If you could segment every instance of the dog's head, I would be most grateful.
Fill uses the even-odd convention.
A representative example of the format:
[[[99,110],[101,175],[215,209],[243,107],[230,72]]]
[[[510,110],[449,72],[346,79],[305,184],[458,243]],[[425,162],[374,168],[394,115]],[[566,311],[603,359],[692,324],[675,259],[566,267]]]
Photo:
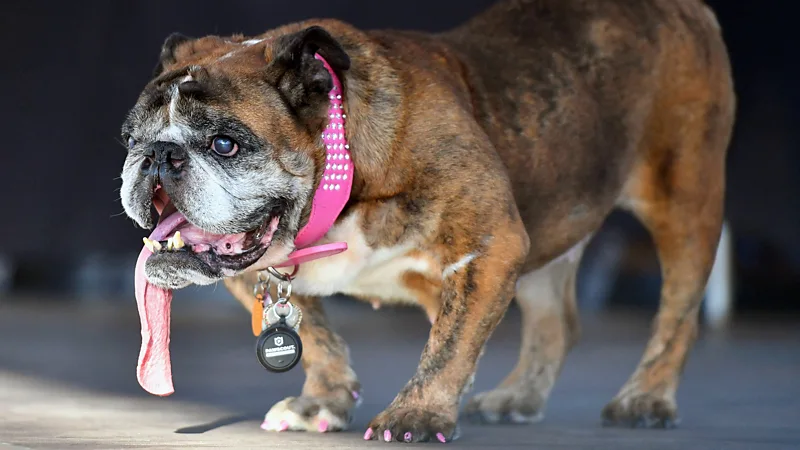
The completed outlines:
[[[192,284],[208,284],[251,268],[279,262],[294,249],[294,239],[305,220],[326,159],[320,138],[327,121],[328,94],[333,85],[329,71],[313,56],[318,52],[340,76],[350,67],[349,57],[332,36],[320,27],[310,27],[270,38],[256,39],[206,37],[194,40],[175,34],[165,40],[153,80],[147,85],[122,126],[122,138],[129,148],[122,174],[121,200],[127,215],[144,228],[153,228],[152,207],[159,216],[149,244],[158,250],[147,260],[145,272],[150,282],[165,288],[180,288]]]

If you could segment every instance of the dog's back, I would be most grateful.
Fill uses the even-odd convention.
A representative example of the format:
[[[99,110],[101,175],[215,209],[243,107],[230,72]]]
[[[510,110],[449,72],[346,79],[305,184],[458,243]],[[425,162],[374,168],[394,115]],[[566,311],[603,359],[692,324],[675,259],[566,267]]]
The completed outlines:
[[[533,267],[563,252],[589,229],[595,229],[615,205],[634,203],[644,185],[692,183],[677,172],[663,169],[678,159],[692,159],[698,167],[710,164],[722,165],[732,126],[735,103],[727,53],[713,12],[698,0],[513,0],[501,2],[462,26],[441,36],[465,63],[463,75],[474,112],[509,171],[518,206],[531,236],[549,236],[542,244],[550,248],[530,262]],[[686,150],[677,142],[689,133],[709,141]],[[575,209],[561,211],[566,204]]]

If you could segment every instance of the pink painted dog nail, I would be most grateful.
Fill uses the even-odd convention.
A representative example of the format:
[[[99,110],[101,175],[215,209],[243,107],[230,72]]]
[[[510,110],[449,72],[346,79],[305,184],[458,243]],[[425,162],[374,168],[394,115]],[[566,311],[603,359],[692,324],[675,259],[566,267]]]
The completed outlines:
[[[360,396],[358,392],[356,391],[352,391],[352,394],[353,398],[357,400],[359,397]]]
[[[264,430],[268,430],[269,428],[269,421],[267,420],[263,420],[265,421],[261,424],[260,428]]]
[[[391,441],[392,435],[390,430],[385,430],[384,435],[384,439],[386,442],[390,442]]]
[[[370,428],[367,429],[365,433],[363,438],[365,439],[363,440],[371,440],[371,437],[372,439],[374,433],[372,429]]]
[[[289,424],[285,420],[280,422],[279,431],[285,431],[289,428]]]
[[[404,435],[404,441],[406,442],[410,442],[412,439],[412,433],[410,432],[406,432]]]
[[[323,419],[323,420],[320,421],[318,425],[318,431],[321,432],[326,432],[328,428],[329,424],[328,421]]]
[[[443,434],[441,433],[437,433],[436,436],[438,440],[442,443],[446,443],[446,440]]]

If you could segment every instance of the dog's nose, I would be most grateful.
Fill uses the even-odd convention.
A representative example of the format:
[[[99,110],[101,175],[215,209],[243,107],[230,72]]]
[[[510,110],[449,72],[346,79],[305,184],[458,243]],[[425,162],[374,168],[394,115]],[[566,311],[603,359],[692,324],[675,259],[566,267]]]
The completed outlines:
[[[163,177],[168,176],[174,177],[180,174],[180,169],[184,163],[187,155],[185,150],[178,144],[170,142],[157,141],[146,148],[144,155],[145,158],[141,165],[141,169],[145,174]]]

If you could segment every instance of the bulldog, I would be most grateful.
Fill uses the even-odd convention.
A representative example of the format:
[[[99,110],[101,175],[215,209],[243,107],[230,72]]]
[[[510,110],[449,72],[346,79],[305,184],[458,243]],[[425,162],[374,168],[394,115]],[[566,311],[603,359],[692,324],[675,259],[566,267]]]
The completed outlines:
[[[576,272],[587,242],[615,207],[630,211],[651,233],[664,275],[660,306],[642,360],[601,414],[607,425],[669,427],[676,423],[676,388],[698,325],[698,309],[713,262],[723,216],[726,154],[734,121],[735,101],[728,56],[714,13],[699,0],[503,0],[459,27],[436,34],[407,31],[364,31],[337,20],[310,20],[280,27],[258,36],[189,38],[175,33],[165,40],[154,75],[123,123],[122,138],[129,148],[122,175],[122,202],[127,215],[143,228],[153,229],[137,262],[136,287],[143,337],[138,373],[141,385],[156,396],[173,392],[169,362],[169,303],[173,289],[222,281],[248,310],[254,308],[253,286],[260,271],[281,266],[294,273],[292,302],[304,312],[299,334],[305,345],[301,361],[307,377],[301,395],[280,401],[265,415],[264,430],[344,431],[360,398],[360,383],[350,366],[347,346],[326,321],[320,298],[339,293],[379,304],[403,303],[421,306],[431,321],[430,335],[415,373],[391,403],[369,423],[364,439],[405,442],[454,440],[463,396],[470,388],[484,346],[514,297],[522,313],[522,340],[518,364],[496,389],[475,396],[465,406],[464,415],[486,421],[534,422],[540,419],[565,357],[579,335],[575,293]]]

